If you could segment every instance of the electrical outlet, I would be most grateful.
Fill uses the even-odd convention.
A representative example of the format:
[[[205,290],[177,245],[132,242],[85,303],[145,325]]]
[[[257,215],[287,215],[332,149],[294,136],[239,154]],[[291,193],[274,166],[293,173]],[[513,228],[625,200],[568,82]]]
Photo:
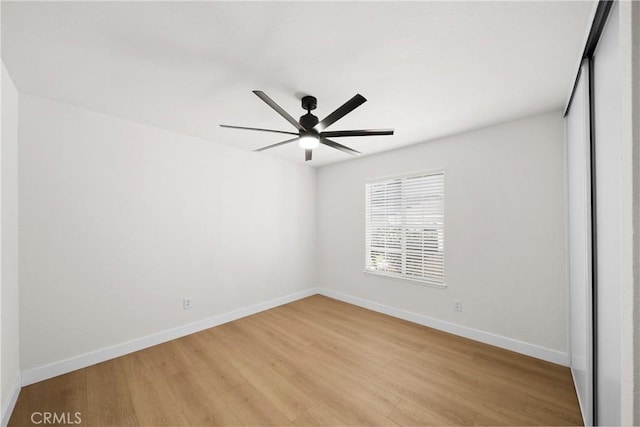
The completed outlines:
[[[459,301],[455,301],[454,303],[453,310],[458,312],[462,312],[463,311],[463,307],[461,302]]]
[[[192,307],[192,301],[190,297],[184,297],[183,300],[183,309],[191,309]]]

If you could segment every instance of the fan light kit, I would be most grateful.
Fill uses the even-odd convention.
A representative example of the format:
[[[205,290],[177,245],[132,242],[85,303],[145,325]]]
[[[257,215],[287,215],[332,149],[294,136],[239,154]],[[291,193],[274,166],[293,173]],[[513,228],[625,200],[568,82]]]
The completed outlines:
[[[299,137],[299,143],[300,147],[307,149],[314,149],[318,147],[319,145],[319,137],[311,134],[307,134]]]
[[[317,108],[317,99],[312,96],[303,96],[302,101],[302,106],[307,112],[297,121],[262,91],[254,90],[255,94],[297,129],[298,133],[293,132],[260,128],[225,125],[219,125],[225,128],[259,131],[295,135],[297,137],[254,150],[261,151],[296,141],[305,149],[305,161],[312,160],[312,150],[322,144],[352,155],[360,155],[360,152],[328,139],[330,137],[376,136],[383,135],[394,135],[394,129],[327,131],[323,131],[328,127],[367,101],[362,95],[358,94],[334,111],[321,121],[310,112]]]

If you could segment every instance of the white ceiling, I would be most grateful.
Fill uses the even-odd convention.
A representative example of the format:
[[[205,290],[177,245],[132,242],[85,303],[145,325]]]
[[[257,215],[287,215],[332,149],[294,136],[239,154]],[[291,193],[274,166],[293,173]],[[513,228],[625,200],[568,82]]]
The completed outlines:
[[[544,111],[561,108],[567,97],[594,2],[155,2],[2,2],[2,57],[19,91],[250,150],[287,139],[286,135],[222,129],[217,124],[227,124],[293,130],[292,126],[250,92],[256,88],[264,91],[296,118],[303,114],[299,99],[307,93],[318,97],[318,109],[313,112],[321,119],[358,92],[369,100],[329,129],[396,128],[394,137],[335,138],[366,155]],[[314,152],[313,167],[351,158],[347,154],[322,146]],[[277,156],[303,162],[303,150],[294,144],[255,154]]]

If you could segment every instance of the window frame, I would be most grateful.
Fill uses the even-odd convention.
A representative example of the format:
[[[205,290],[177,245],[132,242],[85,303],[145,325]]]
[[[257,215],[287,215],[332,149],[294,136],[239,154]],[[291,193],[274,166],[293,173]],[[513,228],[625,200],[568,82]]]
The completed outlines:
[[[445,234],[445,218],[446,208],[445,195],[446,181],[444,168],[432,170],[415,172],[402,174],[372,178],[365,181],[364,195],[365,213],[364,236],[364,266],[363,271],[364,273],[386,278],[413,283],[415,284],[443,289],[447,287],[446,279]],[[367,269],[368,260],[368,256],[370,249],[367,244],[367,232],[369,220],[367,216],[367,212],[369,208],[367,204],[367,186],[371,184],[382,183],[386,181],[403,180],[419,177],[431,176],[433,175],[442,175],[442,196],[443,200],[442,213],[443,226],[442,229],[443,235],[442,252],[442,282],[435,281],[424,277],[415,277],[409,276],[403,273],[398,273],[376,270]]]

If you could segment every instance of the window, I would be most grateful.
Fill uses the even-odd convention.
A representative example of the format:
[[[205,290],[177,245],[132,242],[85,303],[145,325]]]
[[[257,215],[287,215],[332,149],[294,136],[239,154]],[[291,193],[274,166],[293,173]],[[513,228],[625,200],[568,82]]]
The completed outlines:
[[[383,275],[413,280],[434,285],[444,286],[444,173],[423,174],[406,177],[386,179],[366,184],[366,258],[365,271]]]

